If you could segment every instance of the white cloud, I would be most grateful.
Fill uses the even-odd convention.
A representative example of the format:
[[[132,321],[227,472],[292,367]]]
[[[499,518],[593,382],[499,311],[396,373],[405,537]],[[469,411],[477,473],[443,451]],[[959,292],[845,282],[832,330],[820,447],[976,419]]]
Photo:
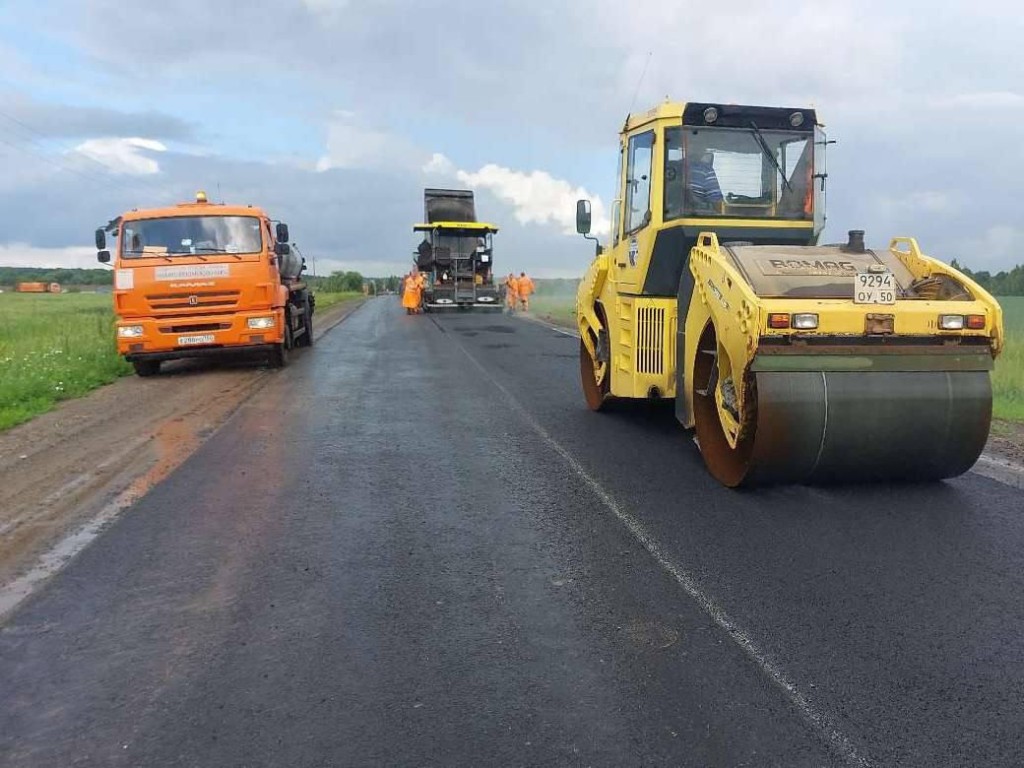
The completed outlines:
[[[42,248],[20,243],[0,244],[0,266],[13,267],[60,268],[96,268],[100,266],[96,259],[96,249],[88,246],[72,246],[56,248]]]
[[[406,261],[362,260],[346,260],[324,259],[318,260],[316,264],[316,273],[320,276],[326,276],[338,271],[355,271],[367,277],[386,277],[392,275],[399,275],[408,272],[412,264],[410,247],[410,259]]]
[[[158,141],[135,137],[129,138],[98,138],[86,140],[75,147],[75,151],[93,159],[103,165],[112,173],[122,175],[152,175],[160,172],[159,162],[143,153],[145,152],[166,152],[166,146]]]
[[[422,167],[422,171],[426,174],[430,175],[449,176],[456,172],[455,166],[445,155],[435,152],[427,163]]]
[[[407,170],[422,166],[427,159],[425,153],[409,140],[399,135],[364,125],[354,112],[339,110],[334,113],[328,128],[327,153],[317,161],[316,170],[321,172],[334,169],[395,170]]]
[[[981,110],[1000,109],[1015,109],[1024,107],[1024,96],[1018,93],[1010,91],[979,91],[981,92],[963,93],[947,97],[932,99],[932,105],[939,108],[954,109],[977,109]]]
[[[350,5],[350,0],[302,0],[302,4],[306,7],[309,12],[319,17],[328,21],[334,21],[338,19],[344,10],[348,9]]]
[[[583,187],[575,187],[567,181],[558,179],[543,171],[521,172],[494,164],[487,164],[474,173],[463,171],[457,172],[457,179],[471,187],[490,190],[496,197],[513,205],[515,218],[522,224],[555,224],[566,234],[576,234],[575,221],[576,200],[584,198],[590,199],[592,203],[593,230],[595,234],[606,234],[611,228],[603,203],[600,198],[590,194]]]

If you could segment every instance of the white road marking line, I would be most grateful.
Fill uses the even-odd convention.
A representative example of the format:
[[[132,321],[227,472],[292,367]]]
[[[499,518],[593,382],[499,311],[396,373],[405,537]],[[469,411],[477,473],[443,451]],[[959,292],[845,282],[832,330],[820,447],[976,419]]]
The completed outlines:
[[[693,576],[669,557],[660,543],[650,534],[639,520],[623,508],[600,484],[519,402],[462,344],[456,341],[462,352],[494,387],[504,395],[510,405],[541,438],[546,445],[560,456],[665,571],[671,575],[686,593],[700,608],[762,672],[799,713],[802,717],[848,765],[867,768],[873,765],[868,759],[860,755],[847,736],[840,732],[826,713],[820,710],[803,695],[775,661],[756,643],[748,633],[705,593]]]
[[[0,622],[22,602],[32,594],[38,586],[59,571],[100,534],[104,527],[112,521],[125,509],[133,504],[140,495],[135,489],[129,488],[121,493],[83,526],[63,539],[51,549],[39,557],[35,565],[25,574],[0,588]]]
[[[559,327],[534,317],[518,315],[512,315],[519,319],[535,323],[543,327],[563,335],[575,338],[580,338],[580,334],[577,332]]]

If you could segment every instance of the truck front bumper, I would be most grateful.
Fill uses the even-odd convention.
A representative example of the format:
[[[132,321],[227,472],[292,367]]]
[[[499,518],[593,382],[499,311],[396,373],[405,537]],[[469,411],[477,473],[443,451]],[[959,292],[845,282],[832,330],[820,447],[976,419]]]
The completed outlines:
[[[229,353],[255,353],[264,352],[281,343],[284,332],[284,314],[282,310],[267,309],[219,315],[187,316],[152,318],[125,318],[117,321],[117,351],[128,360],[165,360],[212,356]],[[249,328],[249,319],[274,318],[269,328]],[[133,328],[136,335],[123,336],[121,328]]]

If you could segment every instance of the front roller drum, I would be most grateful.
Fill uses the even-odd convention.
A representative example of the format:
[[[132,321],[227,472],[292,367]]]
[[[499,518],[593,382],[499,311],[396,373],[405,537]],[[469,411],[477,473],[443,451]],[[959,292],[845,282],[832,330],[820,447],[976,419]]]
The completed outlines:
[[[604,409],[610,400],[610,371],[606,372],[600,385],[597,380],[597,366],[581,338],[579,346],[579,351],[581,382],[581,386],[587,407],[593,411],[600,411]]]
[[[694,408],[698,441],[708,469],[727,486],[793,483],[936,480],[958,476],[972,467],[985,446],[991,422],[992,394],[988,371],[866,372],[761,372],[756,374],[751,394],[757,399],[755,425],[734,449],[726,442],[712,397],[695,397]]]

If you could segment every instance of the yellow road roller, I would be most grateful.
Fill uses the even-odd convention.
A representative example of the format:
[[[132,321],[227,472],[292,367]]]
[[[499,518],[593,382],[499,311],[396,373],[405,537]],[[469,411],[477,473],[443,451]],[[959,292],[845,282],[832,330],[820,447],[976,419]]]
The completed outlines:
[[[862,231],[853,230],[841,245],[816,245],[824,224],[826,138],[813,109],[667,102],[643,114],[629,116],[621,133],[617,197],[611,212],[611,244],[598,251],[580,284],[577,300],[582,388],[587,407],[599,412],[616,399],[674,399],[677,420],[692,429],[709,472],[725,485],[940,479],[968,471],[982,450],[990,428],[992,396],[990,374],[1003,342],[1002,312],[994,298],[962,273],[924,254],[913,238],[894,238],[886,249],[867,249]],[[577,230],[592,240],[590,201],[580,200],[577,207]]]

